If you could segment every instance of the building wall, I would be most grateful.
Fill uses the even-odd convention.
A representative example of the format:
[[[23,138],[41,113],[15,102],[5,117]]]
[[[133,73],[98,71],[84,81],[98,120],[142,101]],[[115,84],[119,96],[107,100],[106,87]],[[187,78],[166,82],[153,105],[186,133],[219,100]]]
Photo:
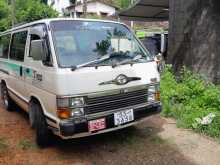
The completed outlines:
[[[48,5],[54,4],[52,5],[53,9],[54,9],[58,12],[59,12],[60,15],[63,15],[63,11],[67,8],[66,7],[70,6],[70,0],[48,0]]]
[[[99,13],[103,12],[104,13],[108,13],[109,17],[111,15],[114,15],[116,13],[116,9],[113,7],[103,4],[99,2],[96,2],[97,9]]]
[[[115,14],[116,11],[114,7],[109,6],[99,2],[91,2],[93,3],[88,3],[87,6],[87,12],[90,13],[94,13],[98,15],[100,15],[102,13],[108,13],[109,16]],[[79,12],[81,12],[82,14],[83,10],[83,5],[79,5],[76,7],[76,11]],[[74,9],[71,9],[70,12],[74,12]]]
[[[220,0],[170,0],[170,10],[169,49],[168,62],[173,64],[175,71],[179,71],[184,65],[190,68],[194,71],[202,74],[209,79],[217,83],[220,83],[220,19]]]

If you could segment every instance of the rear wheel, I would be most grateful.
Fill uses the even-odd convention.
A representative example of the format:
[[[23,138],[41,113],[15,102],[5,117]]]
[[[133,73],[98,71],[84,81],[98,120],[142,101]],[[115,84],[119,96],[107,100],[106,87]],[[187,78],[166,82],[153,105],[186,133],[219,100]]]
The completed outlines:
[[[12,111],[15,109],[13,109],[15,104],[14,103],[10,96],[9,95],[7,87],[3,82],[1,85],[1,96],[3,103],[4,108],[8,111]]]
[[[43,111],[40,105],[37,103],[38,104],[34,104],[34,110],[35,108],[34,114],[35,118],[34,116],[35,123],[34,124],[36,131],[36,140],[37,144],[41,147],[45,147],[49,145],[49,140],[51,136],[51,132],[48,128],[48,126],[46,122],[45,115],[44,117]]]

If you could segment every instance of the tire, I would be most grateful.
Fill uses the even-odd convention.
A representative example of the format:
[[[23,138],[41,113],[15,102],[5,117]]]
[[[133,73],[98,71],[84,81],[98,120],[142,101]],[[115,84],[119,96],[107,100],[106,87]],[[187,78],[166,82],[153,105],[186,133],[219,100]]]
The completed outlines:
[[[49,140],[51,136],[51,133],[46,122],[45,115],[44,117],[43,111],[40,105],[39,104],[39,103],[35,104],[34,105],[35,112],[34,113],[35,117],[35,121],[36,137],[36,144],[37,142],[38,146],[43,147],[47,147],[49,144]]]
[[[3,103],[4,108],[8,111],[13,111],[14,109],[15,104],[9,95],[7,87],[4,83],[1,83],[1,96]]]
[[[28,109],[29,111],[29,123],[31,128],[34,129],[36,128],[36,115],[35,114],[36,110],[35,106],[36,108],[35,103],[36,105],[35,101],[30,101]]]

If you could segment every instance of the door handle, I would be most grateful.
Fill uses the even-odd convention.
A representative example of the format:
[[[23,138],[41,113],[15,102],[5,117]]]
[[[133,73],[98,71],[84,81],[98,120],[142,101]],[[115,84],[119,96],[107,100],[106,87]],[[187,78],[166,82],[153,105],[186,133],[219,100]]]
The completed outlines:
[[[23,74],[23,68],[24,67],[20,66],[20,75],[22,78]]]
[[[30,69],[28,68],[26,68],[26,73],[30,73]]]

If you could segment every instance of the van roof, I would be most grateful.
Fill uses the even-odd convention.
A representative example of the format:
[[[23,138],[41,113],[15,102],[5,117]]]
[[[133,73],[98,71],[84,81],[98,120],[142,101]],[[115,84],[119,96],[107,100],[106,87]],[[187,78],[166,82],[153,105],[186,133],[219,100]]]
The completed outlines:
[[[68,20],[72,20],[87,21],[102,22],[106,22],[113,23],[124,24],[119,22],[107,20],[93,19],[76,18],[51,18],[49,19],[43,19],[35,21],[28,23],[23,24],[12,28],[6,31],[2,32],[0,32],[0,35],[6,33],[10,32],[23,28],[35,25],[36,24],[38,24],[43,23],[48,24],[53,21]]]

